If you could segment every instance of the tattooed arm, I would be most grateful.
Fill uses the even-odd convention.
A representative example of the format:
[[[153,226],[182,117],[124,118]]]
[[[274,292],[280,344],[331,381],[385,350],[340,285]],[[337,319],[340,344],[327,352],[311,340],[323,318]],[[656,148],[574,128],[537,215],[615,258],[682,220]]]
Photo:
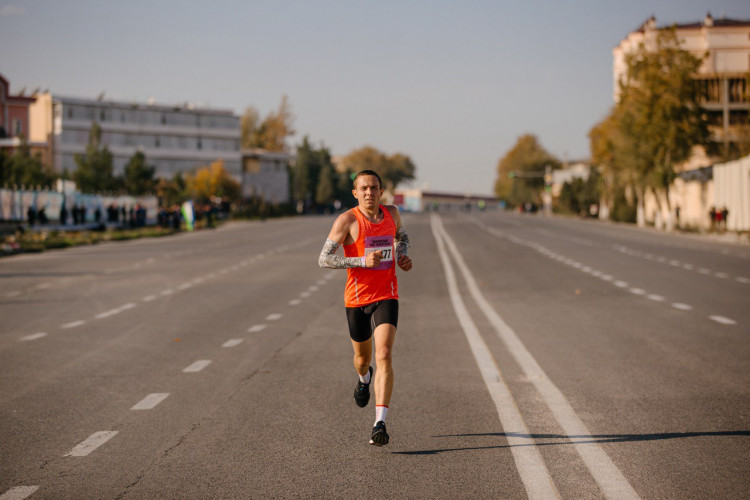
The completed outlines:
[[[403,226],[399,226],[395,236],[395,252],[397,259],[403,256],[408,256],[408,249],[410,245],[410,241],[408,235],[405,230]]]
[[[340,245],[331,239],[327,239],[320,254],[318,263],[321,268],[342,269],[357,267],[366,267],[365,262],[365,257],[343,257],[335,254]]]

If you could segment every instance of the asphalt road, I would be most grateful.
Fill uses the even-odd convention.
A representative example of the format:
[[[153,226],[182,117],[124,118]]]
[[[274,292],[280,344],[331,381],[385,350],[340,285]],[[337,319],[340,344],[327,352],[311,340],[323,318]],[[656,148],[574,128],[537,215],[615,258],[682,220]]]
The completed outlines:
[[[382,449],[367,444],[374,417],[373,403],[361,410],[351,398],[356,380],[343,307],[344,272],[319,269],[316,260],[333,218],[313,217],[229,224],[217,230],[0,259],[0,498],[501,498],[748,498],[750,494],[750,247],[589,221],[498,213],[403,215],[412,243],[413,271],[399,274],[400,322],[394,352],[395,388],[387,421],[392,443]]]

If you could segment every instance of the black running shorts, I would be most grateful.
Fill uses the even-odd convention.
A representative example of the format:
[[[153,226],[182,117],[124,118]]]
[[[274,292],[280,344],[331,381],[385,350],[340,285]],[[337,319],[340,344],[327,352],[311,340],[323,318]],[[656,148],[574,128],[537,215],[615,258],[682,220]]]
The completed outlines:
[[[397,328],[398,316],[398,300],[394,299],[389,299],[358,307],[347,307],[346,312],[351,339],[357,342],[364,342],[370,339],[376,327],[382,324],[390,324]]]

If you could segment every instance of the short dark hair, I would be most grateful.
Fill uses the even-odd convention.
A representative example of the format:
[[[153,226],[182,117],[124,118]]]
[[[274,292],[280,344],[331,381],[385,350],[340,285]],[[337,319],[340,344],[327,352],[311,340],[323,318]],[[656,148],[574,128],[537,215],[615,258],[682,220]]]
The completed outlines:
[[[353,185],[356,186],[356,181],[359,177],[364,176],[373,176],[377,178],[379,183],[379,186],[382,190],[383,186],[383,183],[381,178],[378,173],[373,170],[367,169],[359,171],[354,177],[353,180]]]

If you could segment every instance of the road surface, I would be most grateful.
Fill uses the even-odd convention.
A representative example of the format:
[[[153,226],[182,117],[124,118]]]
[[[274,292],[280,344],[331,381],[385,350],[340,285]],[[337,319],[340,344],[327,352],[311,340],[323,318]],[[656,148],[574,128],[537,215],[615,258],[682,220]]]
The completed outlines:
[[[414,270],[399,274],[401,314],[394,354],[395,388],[387,423],[392,443],[382,448],[367,445],[375,407],[358,408],[351,397],[356,381],[343,306],[344,272],[320,269],[316,260],[334,218],[312,217],[229,224],[216,230],[0,259],[0,498],[540,498],[748,498],[750,494],[750,247],[596,222],[491,212],[403,215],[411,239]]]

